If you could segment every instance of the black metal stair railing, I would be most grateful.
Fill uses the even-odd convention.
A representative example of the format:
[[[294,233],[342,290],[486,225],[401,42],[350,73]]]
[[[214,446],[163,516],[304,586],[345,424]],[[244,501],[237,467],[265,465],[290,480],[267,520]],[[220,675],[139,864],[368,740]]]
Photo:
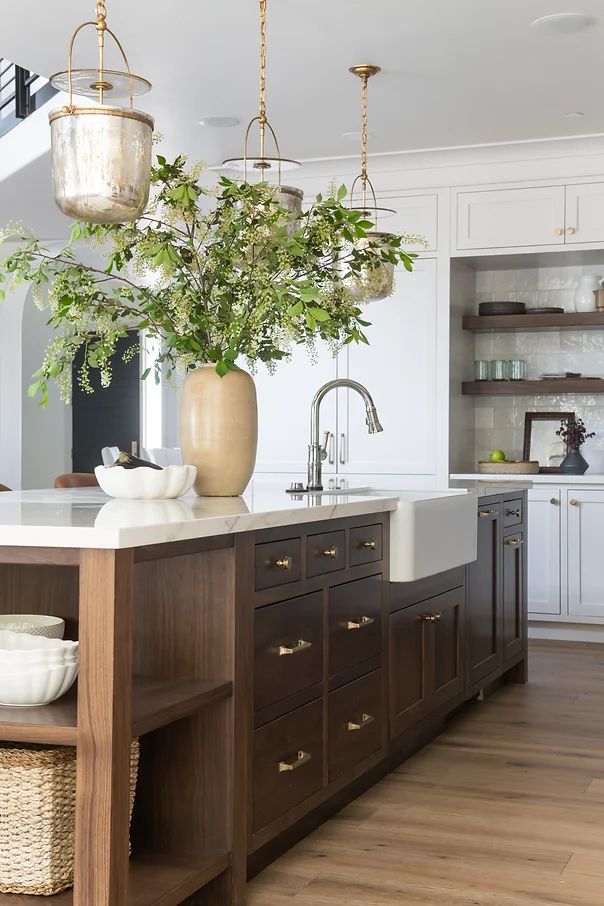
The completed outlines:
[[[46,102],[57,93],[52,86],[37,75],[11,62],[0,56],[0,136],[4,135]]]

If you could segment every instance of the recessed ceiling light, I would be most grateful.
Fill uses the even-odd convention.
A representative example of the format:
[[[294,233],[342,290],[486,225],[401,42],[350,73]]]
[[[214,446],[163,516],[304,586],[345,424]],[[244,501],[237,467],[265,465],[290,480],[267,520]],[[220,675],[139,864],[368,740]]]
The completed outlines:
[[[578,120],[584,118],[585,114],[583,112],[579,111],[572,111],[565,114],[566,118],[572,120]]]
[[[347,141],[353,142],[357,142],[361,141],[362,135],[361,131],[350,131],[348,132],[342,133],[341,137]],[[374,134],[368,131],[367,137],[368,141],[374,140]]]
[[[582,13],[559,13],[542,17],[537,19],[531,23],[531,27],[552,35],[560,35],[576,33],[587,29],[595,25],[597,20],[593,17]]]
[[[230,116],[216,115],[202,117],[199,121],[199,125],[212,128],[230,128],[238,125],[240,121],[238,118]]]

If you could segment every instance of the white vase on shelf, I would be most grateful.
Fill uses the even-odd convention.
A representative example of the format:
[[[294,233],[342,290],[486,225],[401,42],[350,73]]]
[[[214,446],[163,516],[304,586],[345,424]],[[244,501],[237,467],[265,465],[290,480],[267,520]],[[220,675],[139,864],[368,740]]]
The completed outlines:
[[[575,311],[580,313],[596,311],[596,306],[594,292],[600,288],[600,278],[595,275],[583,275],[580,279],[574,298],[574,303]]]

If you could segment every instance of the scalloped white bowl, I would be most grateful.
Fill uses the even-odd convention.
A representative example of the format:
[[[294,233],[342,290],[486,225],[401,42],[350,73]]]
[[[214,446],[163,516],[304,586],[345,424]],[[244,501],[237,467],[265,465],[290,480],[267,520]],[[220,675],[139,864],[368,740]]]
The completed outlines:
[[[64,695],[72,686],[78,676],[78,661],[68,664],[41,668],[20,673],[4,672],[0,669],[0,705],[4,706],[25,707],[33,707],[48,704]]]
[[[111,497],[132,500],[175,499],[190,491],[195,481],[197,471],[194,466],[184,465],[169,465],[160,470],[144,467],[133,469],[125,469],[119,466],[113,467],[99,466],[95,467],[95,475],[102,490]]]
[[[0,630],[0,673],[4,670],[40,668],[44,666],[54,667],[70,663],[77,662],[79,655],[79,642],[59,639],[54,639],[6,630]]]
[[[0,630],[7,629],[14,632],[57,639],[63,639],[65,628],[65,621],[58,617],[48,615],[32,614],[2,614],[0,617]]]

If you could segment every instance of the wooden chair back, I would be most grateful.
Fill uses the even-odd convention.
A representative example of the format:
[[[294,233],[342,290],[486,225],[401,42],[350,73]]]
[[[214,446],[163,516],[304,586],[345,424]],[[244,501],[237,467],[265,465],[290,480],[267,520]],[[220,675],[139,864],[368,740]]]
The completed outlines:
[[[54,483],[54,488],[67,488],[90,487],[98,487],[98,481],[93,473],[65,473],[55,478]]]
[[[11,489],[8,487],[2,484],[0,484],[0,492],[6,491],[10,491]]]

